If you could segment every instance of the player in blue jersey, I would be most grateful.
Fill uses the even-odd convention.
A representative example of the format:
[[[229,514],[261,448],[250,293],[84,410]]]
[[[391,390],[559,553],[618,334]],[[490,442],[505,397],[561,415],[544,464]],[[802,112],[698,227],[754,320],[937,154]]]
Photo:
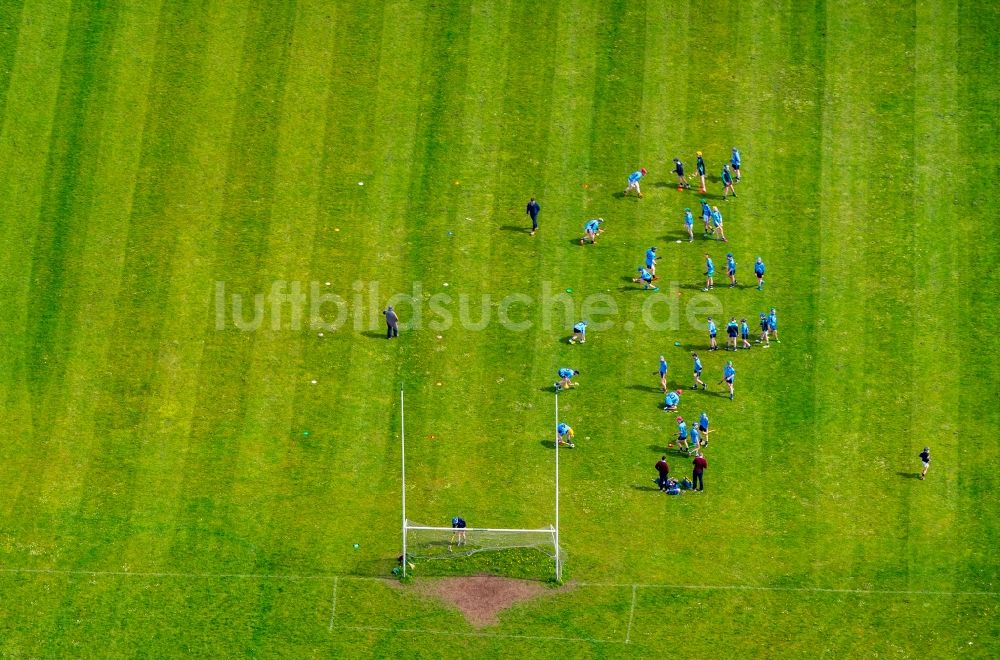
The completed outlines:
[[[741,181],[741,155],[739,151],[736,147],[732,147],[731,164],[736,183]]]
[[[661,258],[656,255],[657,248],[653,246],[647,250],[645,257],[645,266],[647,270],[649,270],[652,275],[654,280],[659,279],[656,275],[656,261]]]
[[[639,198],[643,197],[640,188],[640,181],[647,172],[645,168],[640,168],[640,170],[636,171],[629,175],[627,187],[622,195],[627,195],[631,190],[635,190]]]
[[[572,382],[572,377],[581,374],[578,370],[567,368],[560,368],[558,371],[559,381],[554,384],[556,392],[569,389],[574,386],[579,386],[578,382]]]
[[[729,164],[724,164],[721,177],[724,186],[723,197],[723,201],[727,201],[727,195],[731,193],[734,198],[738,197],[734,188],[733,178],[729,168]]]
[[[570,344],[580,343],[581,344],[585,343],[586,339],[585,335],[588,322],[586,321],[581,321],[573,326],[573,334],[569,341]]]
[[[747,349],[751,348],[751,344],[749,340],[749,336],[750,330],[746,318],[742,318],[740,324],[740,333],[742,340],[742,348]]]
[[[761,330],[760,338],[757,343],[762,343],[764,348],[769,347],[769,323],[767,315],[761,312],[759,321]]]
[[[705,253],[706,265],[706,270],[705,274],[706,278],[706,283],[703,291],[708,291],[714,287],[714,264],[709,254]]]
[[[679,405],[680,397],[680,390],[676,391],[667,391],[664,400],[664,411],[676,411]]]
[[[693,234],[693,215],[690,208],[684,208],[684,220],[685,228],[688,234],[689,238],[689,242],[693,242],[694,239]]]
[[[778,334],[778,321],[776,311],[776,309],[772,307],[768,316],[769,331],[774,337],[777,343],[781,343]]]
[[[697,389],[698,385],[700,384],[703,390],[707,389],[706,383],[702,381],[701,377],[700,377],[703,370],[703,366],[697,353],[692,351],[691,355],[693,360],[693,368],[694,384],[691,389]]]
[[[678,190],[690,189],[691,187],[685,176],[684,167],[682,162],[678,158],[674,158],[673,160],[675,167],[674,172],[678,178]]]
[[[556,440],[557,445],[566,446],[570,448],[575,448],[573,441],[575,434],[571,427],[564,423],[560,422],[557,426],[556,431],[557,435]]]
[[[643,289],[647,290],[651,289],[655,292],[659,291],[658,287],[654,286],[652,282],[655,278],[653,274],[645,268],[641,267],[637,268],[638,276],[632,279],[633,282],[644,284]]]
[[[585,236],[580,239],[580,244],[583,245],[588,238],[592,244],[596,244],[596,236],[604,231],[602,226],[604,222],[604,218],[597,218],[586,221],[584,227]]]
[[[727,341],[726,350],[730,350],[737,351],[737,342],[739,331],[739,326],[735,317],[732,317],[726,326],[727,336]]]
[[[764,278],[766,267],[759,255],[756,259],[754,266],[754,272],[758,282],[757,290],[760,291],[764,288]]]
[[[696,162],[696,170],[700,180],[700,188],[699,193],[704,195],[707,191],[706,186],[706,166],[701,151],[697,151],[696,154],[697,161]]]
[[[734,369],[732,361],[728,361],[724,369],[724,377],[720,382],[721,385],[724,381],[728,386],[730,394],[729,399],[734,400],[734,385],[736,370]]]
[[[689,453],[698,451],[702,445],[702,439],[697,424],[692,424],[690,431],[690,446]]]
[[[690,446],[688,442],[688,435],[687,426],[683,418],[679,416],[676,419],[678,427],[677,448],[685,451],[690,451]]]
[[[704,232],[703,237],[707,237],[709,235],[711,227],[711,208],[708,204],[705,199],[701,199],[701,206],[702,218],[704,226]]]
[[[710,346],[709,350],[713,351],[718,349],[717,342],[717,327],[712,317],[707,317],[707,329],[709,334],[710,340]]]
[[[724,242],[729,242],[725,236],[722,216],[717,206],[712,208],[712,212],[711,216],[712,220],[712,234],[716,236],[717,240],[720,240]]]
[[[736,271],[736,263],[732,253],[727,253],[727,275],[730,280],[729,288],[733,288],[737,286]]]
[[[665,394],[667,391],[667,381],[668,365],[664,356],[661,355],[659,359],[658,372],[660,379],[661,389]]]

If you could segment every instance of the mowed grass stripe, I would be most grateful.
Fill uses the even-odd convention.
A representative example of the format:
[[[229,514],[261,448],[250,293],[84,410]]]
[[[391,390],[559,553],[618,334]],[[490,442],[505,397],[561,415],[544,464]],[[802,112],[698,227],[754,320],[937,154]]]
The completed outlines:
[[[108,50],[93,78],[101,78],[104,89],[84,100],[86,107],[74,112],[86,115],[79,139],[91,144],[73,176],[75,183],[62,184],[80,191],[64,211],[76,217],[65,220],[78,235],[73,238],[77,249],[66,255],[63,296],[58,314],[66,321],[56,321],[63,336],[51,338],[65,350],[65,374],[50,386],[49,398],[56,402],[46,431],[47,451],[41,463],[38,484],[48,484],[45,495],[35,500],[36,515],[52,516],[55,533],[75,533],[76,514],[89,464],[95,457],[93,437],[95,398],[94,391],[104,380],[109,358],[108,348],[115,317],[115,309],[140,150],[141,139],[151,68],[148,63],[155,43],[158,7],[129,7],[116,18],[117,28],[105,37],[112,43],[100,47]]]
[[[22,19],[23,1],[10,1],[0,6],[0,111],[5,107],[7,93],[11,78],[18,42],[18,37]]]
[[[0,295],[6,302],[8,311],[0,320],[0,329],[5,339],[0,348],[0,394],[7,412],[4,433],[9,431],[12,446],[22,447],[11,456],[28,457],[36,445],[30,442],[33,424],[28,383],[29,364],[27,326],[31,270],[31,251],[25,247],[32,245],[38,225],[50,134],[52,129],[59,86],[59,68],[66,42],[69,17],[69,8],[51,7],[40,20],[23,20],[8,86],[9,94],[0,129],[0,162],[5,163],[7,172],[17,172],[18,176],[4,176],[0,193],[5,202],[0,208],[0,226],[3,230],[3,239],[0,243]],[[38,53],[47,53],[47,67],[37,67]],[[22,463],[13,459],[9,464],[18,472]],[[24,484],[18,477],[10,481],[17,488]],[[39,9],[32,6],[28,14]],[[12,443],[25,442],[23,447]]]
[[[282,327],[274,332],[268,324],[256,333],[249,371],[244,444],[247,450],[242,458],[233,498],[255,513],[246,517],[244,535],[261,541],[274,565],[285,567],[323,567],[315,560],[325,547],[322,534],[297,534],[293,531],[303,525],[319,529],[329,519],[326,504],[337,500],[330,496],[327,459],[328,437],[306,435],[315,432],[312,425],[296,427],[296,395],[310,387],[304,378],[303,356],[310,347],[336,339],[321,339],[310,327],[310,307],[305,307],[296,326],[287,305],[282,310]],[[324,140],[334,43],[330,36],[329,8],[320,2],[298,3],[291,40],[285,87],[281,98],[271,219],[262,272],[273,278],[301,284],[302,295],[314,296],[310,285],[314,237],[333,230],[327,223],[319,228]],[[326,363],[319,350],[313,350],[307,368]],[[335,380],[317,373],[325,391],[336,386]],[[278,499],[269,494],[275,491],[287,495]],[[335,277],[330,273],[317,273],[315,277]],[[324,312],[336,315],[330,306]]]
[[[221,565],[240,570],[267,564],[255,538],[244,535],[244,527],[254,516],[237,502],[240,464],[260,441],[245,429],[249,369],[256,333],[239,331],[231,325],[224,331],[215,330],[214,319],[206,319],[204,352],[198,378],[196,405],[183,488],[186,495],[175,522],[183,532],[172,539],[170,554],[175,565],[183,566],[203,552],[212,554]],[[263,270],[273,198],[280,100],[284,90],[295,8],[277,4],[252,5],[246,19],[241,60],[235,72],[238,91],[227,153],[218,161],[225,164],[222,204],[211,268],[214,280],[225,280],[238,293],[255,293],[272,280]],[[253,314],[245,305],[243,315]]]
[[[973,539],[951,559],[956,562],[954,579],[959,586],[995,583],[1000,575],[1000,552],[995,541],[1000,517],[1000,502],[995,495],[1000,484],[1000,444],[997,431],[1000,425],[1000,375],[997,364],[1000,357],[995,338],[995,324],[1000,278],[998,274],[1000,234],[996,224],[998,206],[996,109],[1000,106],[1000,94],[995,83],[995,72],[1000,56],[1000,43],[993,37],[1000,28],[1000,6],[979,6],[968,2],[959,4],[958,61],[958,105],[962,129],[959,134],[958,155],[970,157],[970,166],[981,174],[962,182],[963,192],[957,212],[964,217],[970,233],[964,235],[957,262],[951,267],[960,274],[949,286],[949,295],[958,295],[963,302],[956,317],[948,318],[953,340],[963,341],[960,361],[951,365],[960,375],[959,405],[951,424],[958,433],[957,458],[951,463],[947,454],[931,466],[938,473],[952,470],[957,482],[958,511],[963,512],[955,527],[957,537]],[[953,331],[957,326],[965,330],[963,335]]]
[[[192,79],[198,81],[183,111],[182,125],[190,127],[190,141],[182,166],[171,179],[158,181],[165,197],[161,220],[174,230],[173,260],[185,267],[172,269],[162,305],[162,338],[156,346],[150,385],[152,405],[147,408],[138,431],[143,443],[135,465],[137,489],[131,505],[128,537],[120,560],[138,567],[171,566],[170,548],[175,517],[184,504],[183,479],[192,445],[200,445],[204,439],[191,433],[193,419],[197,411],[197,395],[206,334],[214,325],[213,292],[215,240],[222,210],[227,158],[238,95],[233,79],[244,47],[246,8],[230,3],[208,4],[203,20],[208,28],[201,36],[205,49],[190,63]],[[172,57],[169,48],[173,34],[168,29],[161,33],[159,57]]]

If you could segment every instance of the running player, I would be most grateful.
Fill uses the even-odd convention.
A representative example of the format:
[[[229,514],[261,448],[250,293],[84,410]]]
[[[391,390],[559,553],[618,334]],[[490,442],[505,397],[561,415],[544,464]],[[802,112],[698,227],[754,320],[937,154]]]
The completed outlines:
[[[754,265],[754,272],[758,280],[757,290],[760,291],[764,288],[764,276],[766,268],[760,256],[758,256]]]
[[[647,270],[649,270],[652,275],[654,280],[658,279],[656,275],[656,262],[659,258],[656,253],[657,248],[653,246],[647,250],[645,257],[645,265]]]
[[[638,276],[631,280],[635,283],[643,283],[644,285],[643,289],[646,290],[651,289],[655,292],[660,290],[652,284],[652,283],[655,278],[651,272],[641,266],[637,268]]]
[[[597,235],[604,232],[602,226],[604,222],[603,218],[589,219],[584,226],[585,235],[580,240],[580,244],[583,245],[586,239],[590,240],[591,244],[595,244]]]
[[[707,389],[707,385],[702,380],[700,376],[702,372],[703,368],[702,364],[698,355],[695,351],[691,353],[693,361],[693,366],[694,384],[691,389],[697,389],[699,383],[704,391]]]
[[[557,426],[557,436],[556,443],[561,446],[566,446],[570,448],[575,448],[575,444],[573,443],[574,433],[573,429],[564,423],[560,422]]]
[[[572,377],[581,374],[578,370],[567,368],[560,368],[558,371],[559,381],[554,384],[556,392],[569,389],[573,386],[579,386],[578,382],[575,383],[571,381]]]
[[[738,197],[734,188],[733,178],[730,172],[729,164],[724,164],[721,176],[724,186],[723,197],[723,201],[727,201],[727,195],[731,193],[734,198]]]
[[[635,190],[639,198],[643,197],[640,188],[640,181],[642,177],[646,175],[647,172],[645,168],[640,168],[640,170],[636,171],[629,175],[627,187],[622,195],[627,195],[631,190]]]
[[[721,385],[724,381],[727,384],[730,392],[729,399],[734,400],[734,383],[736,371],[733,367],[732,361],[728,361],[724,369],[724,378],[720,382]]]

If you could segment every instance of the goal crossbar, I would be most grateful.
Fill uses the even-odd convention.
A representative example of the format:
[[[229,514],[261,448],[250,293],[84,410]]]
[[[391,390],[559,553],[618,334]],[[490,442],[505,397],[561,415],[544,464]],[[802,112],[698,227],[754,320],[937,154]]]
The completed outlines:
[[[527,533],[550,534],[556,529],[552,526],[542,528],[530,529],[504,528],[484,528],[470,527],[460,528],[417,525],[406,524],[405,529],[409,531],[437,531],[453,533],[456,532],[488,532],[511,533]]]

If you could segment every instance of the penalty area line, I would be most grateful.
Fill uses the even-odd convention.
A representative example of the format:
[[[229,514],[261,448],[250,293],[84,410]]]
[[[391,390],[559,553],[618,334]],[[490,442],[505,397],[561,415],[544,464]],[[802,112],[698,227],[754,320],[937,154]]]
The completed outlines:
[[[626,645],[630,643],[631,630],[634,618],[637,596],[637,587],[634,583],[632,586],[632,593],[631,604],[627,628],[626,637],[624,642]]]
[[[991,597],[1000,596],[1000,592],[984,591],[907,590],[860,589],[838,588],[806,587],[787,587],[744,585],[690,585],[668,584],[635,584],[631,585],[616,583],[597,583],[577,582],[576,586],[598,588],[621,588],[627,586],[640,589],[713,590],[781,592],[820,593],[871,595],[947,596],[982,596]]]
[[[333,582],[333,590],[331,610],[331,614],[329,622],[328,631],[332,631],[334,625],[334,621],[336,613],[337,599],[337,592],[339,579],[335,578]]]

